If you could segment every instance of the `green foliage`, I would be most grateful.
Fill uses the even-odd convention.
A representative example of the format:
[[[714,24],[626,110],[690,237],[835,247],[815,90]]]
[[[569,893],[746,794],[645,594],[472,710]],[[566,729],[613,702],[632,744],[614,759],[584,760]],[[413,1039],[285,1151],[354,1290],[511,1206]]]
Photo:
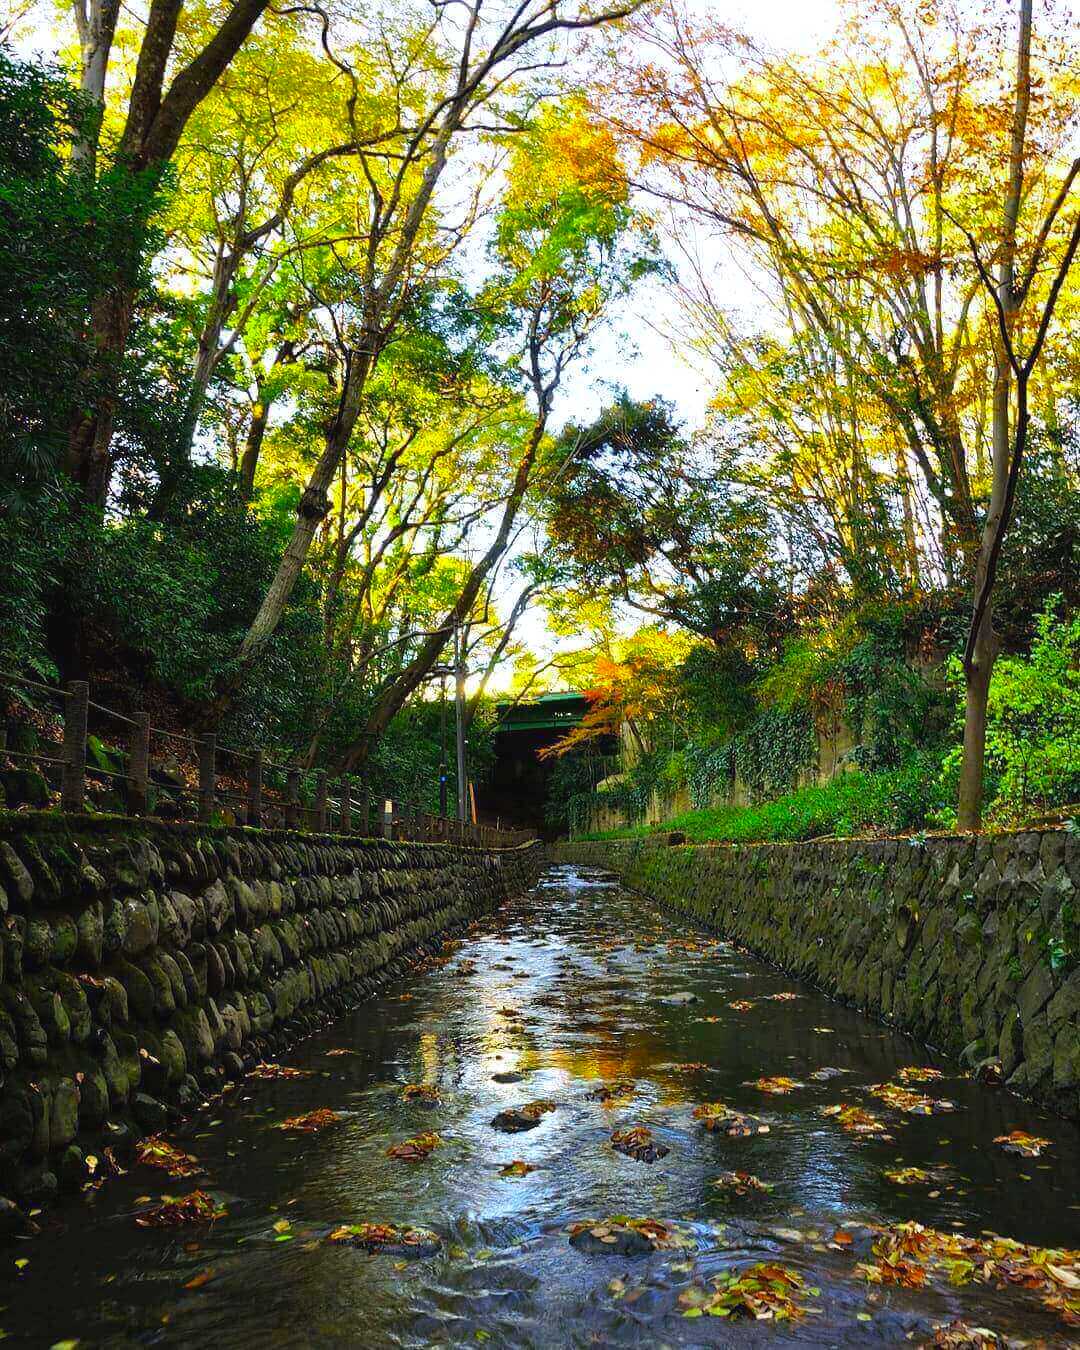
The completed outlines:
[[[758,716],[744,731],[717,747],[700,749],[692,744],[685,751],[691,799],[703,805],[731,788],[737,777],[754,801],[791,789],[799,771],[813,764],[817,750],[812,723],[804,713],[771,709]]]
[[[692,840],[737,842],[792,841],[825,837],[906,831],[925,823],[928,813],[940,802],[935,783],[939,761],[932,756],[916,756],[900,769],[873,773],[856,770],[840,774],[826,784],[789,792],[770,801],[744,808],[727,806],[701,808],[666,821],[664,829],[682,830]],[[647,827],[639,828],[590,837],[646,834]]]
[[[116,257],[128,255],[128,241],[143,234],[157,186],[113,167],[94,179],[72,166],[66,150],[92,116],[80,94],[55,67],[21,61],[0,45],[0,439],[0,494],[12,510],[57,467],[74,413],[94,391],[85,384],[87,315],[93,297],[116,280]]]
[[[1060,617],[1061,597],[1050,597],[1037,619],[1029,656],[1002,655],[995,664],[989,692],[985,765],[988,818],[999,824],[1017,823],[1033,813],[1080,800],[1080,614]],[[939,788],[948,803],[954,800],[960,765],[960,747],[954,746],[944,760]],[[955,727],[958,737],[963,726],[964,680],[959,661],[954,658],[948,666],[949,687],[955,701]],[[948,828],[956,820],[951,808],[945,806],[935,819]]]

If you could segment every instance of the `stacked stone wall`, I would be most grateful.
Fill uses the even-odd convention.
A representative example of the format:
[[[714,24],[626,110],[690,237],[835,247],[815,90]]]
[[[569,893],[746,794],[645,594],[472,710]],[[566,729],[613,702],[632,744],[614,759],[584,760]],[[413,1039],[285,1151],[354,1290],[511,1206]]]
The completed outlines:
[[[86,1157],[113,1146],[119,1157],[137,1135],[156,1130],[264,1058],[271,1057],[406,970],[439,940],[532,885],[541,864],[540,846],[501,850],[126,821],[38,816],[0,816],[0,1194],[40,1204],[62,1184],[88,1180]]]
[[[828,992],[987,1072],[1000,1072],[1009,1087],[1071,1118],[1080,1120],[1080,838],[1064,830],[993,835],[745,846],[669,845],[655,840],[598,841],[558,845],[558,860],[604,866],[630,885],[673,907]]]

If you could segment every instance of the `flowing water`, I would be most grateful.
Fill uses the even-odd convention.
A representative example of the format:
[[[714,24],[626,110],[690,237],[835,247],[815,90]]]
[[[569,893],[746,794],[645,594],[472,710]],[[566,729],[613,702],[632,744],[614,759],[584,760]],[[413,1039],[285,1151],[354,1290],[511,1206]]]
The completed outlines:
[[[936,1268],[921,1289],[868,1283],[854,1266],[873,1262],[871,1226],[913,1219],[947,1233],[991,1231],[1047,1247],[1080,1246],[1080,1130],[1003,1092],[971,1081],[912,1040],[835,1003],[588,869],[551,868],[535,891],[455,943],[444,958],[299,1047],[286,1062],[306,1077],[245,1082],[171,1138],[200,1161],[202,1175],[182,1180],[140,1164],[42,1217],[42,1233],[3,1252],[0,1328],[15,1344],[118,1346],[558,1346],[924,1343],[935,1326],[961,1318],[1030,1343],[1074,1345],[1080,1333],[1041,1305],[1041,1292],[974,1282],[954,1289]],[[688,1289],[714,1292],[713,1277],[762,1262],[781,1265],[803,1280],[795,1301],[809,1311],[795,1322],[686,1316]],[[443,1239],[439,1253],[412,1261],[328,1239],[339,1226],[384,1220],[425,1226]],[[569,1224],[616,1215],[651,1216],[675,1226],[678,1248],[626,1256],[603,1224],[584,1251],[569,1243]],[[947,1077],[915,1088],[961,1107],[943,1116],[904,1115],[866,1092],[909,1066],[940,1067]],[[180,1195],[201,1186],[228,1212],[210,1227],[141,1228],[134,1217],[164,1193]],[[718,1100],[756,1116],[769,1132],[735,1139],[703,1129],[693,1107]],[[650,1165],[614,1151],[610,1132],[642,1123],[670,1153]],[[850,1135],[820,1109],[831,1104],[860,1104],[887,1125],[888,1139]],[[528,1133],[502,1134],[490,1124],[497,1112],[538,1098],[555,1104]],[[422,1162],[391,1160],[387,1146],[424,1131],[437,1131],[442,1144]],[[317,1135],[278,1130],[281,1120],[327,1106],[343,1119]],[[1052,1141],[1039,1158],[1011,1156],[992,1140],[1017,1128]],[[713,1184],[723,1171],[751,1172],[774,1189],[739,1196]],[[405,1084],[434,1084],[441,1098],[431,1109],[402,1099]],[[764,1074],[798,1081],[786,1095],[768,1095],[752,1084]],[[933,1174],[918,1185],[895,1185],[883,1173],[914,1166]],[[600,1080],[634,1080],[607,1104],[590,1099]],[[537,1170],[504,1178],[499,1169],[517,1159]]]

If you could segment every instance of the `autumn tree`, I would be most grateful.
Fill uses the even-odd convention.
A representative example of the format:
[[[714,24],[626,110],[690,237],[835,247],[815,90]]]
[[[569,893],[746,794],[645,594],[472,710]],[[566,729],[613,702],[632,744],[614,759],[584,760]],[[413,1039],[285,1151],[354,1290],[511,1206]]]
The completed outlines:
[[[979,275],[993,304],[994,346],[993,432],[990,493],[974,569],[974,604],[963,656],[966,691],[963,752],[960,776],[958,822],[961,829],[976,830],[981,826],[987,717],[991,675],[1000,646],[993,622],[994,584],[1015,506],[1017,489],[1030,430],[1029,384],[1040,358],[1061,292],[1080,245],[1080,210],[1075,207],[1074,185],[1080,173],[1080,157],[1073,161],[1031,237],[1021,238],[1021,210],[1030,171],[1029,122],[1033,88],[1031,61],[1033,0],[1019,0],[1014,98],[1000,224],[993,238],[992,273],[979,254],[979,240],[968,232]],[[1043,271],[1050,277],[1041,298],[1032,297],[1033,286]]]

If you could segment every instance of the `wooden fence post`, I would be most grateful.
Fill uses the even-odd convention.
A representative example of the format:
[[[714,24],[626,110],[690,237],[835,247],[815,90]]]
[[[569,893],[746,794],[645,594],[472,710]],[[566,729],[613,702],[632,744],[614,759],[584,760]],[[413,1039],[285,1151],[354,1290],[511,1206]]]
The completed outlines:
[[[199,821],[208,822],[213,814],[216,784],[216,734],[207,732],[199,740]]]
[[[327,775],[325,771],[320,770],[316,776],[315,831],[322,833],[326,832],[327,826]]]
[[[66,812],[81,812],[84,806],[87,726],[88,718],[89,684],[85,681],[70,681],[68,687],[63,730],[64,760],[61,791],[62,809]]]
[[[259,829],[262,824],[263,773],[264,752],[260,749],[253,751],[250,759],[249,784],[248,824]]]
[[[297,829],[299,817],[299,793],[300,771],[298,767],[292,766],[287,769],[285,815],[285,828],[290,829]]]
[[[361,790],[362,816],[361,821],[361,832],[364,837],[371,837],[371,798],[365,782],[361,784]]]
[[[144,712],[135,715],[129,743],[129,799],[128,804],[129,814],[134,816],[146,814],[148,806],[150,727],[150,714]]]
[[[393,839],[394,813],[394,804],[392,799],[385,799],[383,806],[382,819],[382,834],[387,839]]]
[[[351,796],[351,782],[347,775],[342,777],[340,789],[340,811],[341,815],[340,828],[340,833],[345,834],[351,833],[352,825]]]

